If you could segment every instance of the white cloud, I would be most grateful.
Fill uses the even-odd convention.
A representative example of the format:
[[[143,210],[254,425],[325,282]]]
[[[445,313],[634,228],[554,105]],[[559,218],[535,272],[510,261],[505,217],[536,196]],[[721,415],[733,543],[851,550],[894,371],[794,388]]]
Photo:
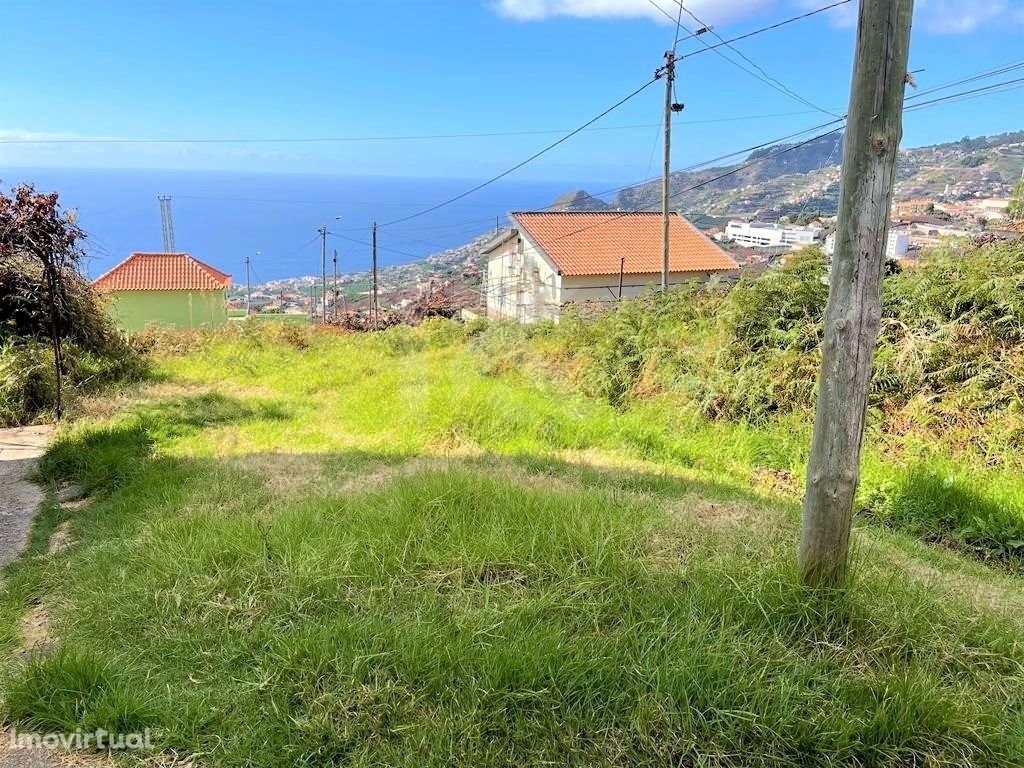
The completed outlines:
[[[668,24],[678,11],[676,0],[654,0],[664,12],[659,11],[650,0],[494,0],[493,7],[501,15],[519,21],[538,21],[560,16],[582,18],[646,18]],[[1002,23],[1024,24],[1024,11],[1014,0],[917,0],[915,6],[915,26],[926,32],[936,34],[968,34],[976,31],[985,25]],[[713,24],[721,24],[770,11],[813,10],[825,4],[824,0],[687,0],[686,7],[703,20]],[[823,16],[839,27],[852,27],[856,23],[858,2],[854,1],[826,12]]]
[[[654,0],[664,12],[659,11],[649,0],[496,0],[494,7],[502,15],[519,21],[537,21],[559,16],[583,18],[648,18],[666,23],[679,12],[675,0]],[[686,7],[707,23],[718,24],[756,14],[779,5],[777,0],[688,0]]]
[[[964,34],[973,32],[986,23],[993,23],[1001,21],[1012,21],[1017,14],[1011,13],[1007,2],[1003,0],[918,0],[915,13],[916,19],[928,31],[940,34]]]
[[[984,25],[1001,23],[1024,24],[1024,9],[1013,9],[1007,0],[915,0],[914,28],[933,34],[968,34],[976,31]],[[838,27],[854,27],[857,20],[857,2],[852,2],[825,13]],[[822,0],[800,0],[800,5],[806,9],[821,7]]]

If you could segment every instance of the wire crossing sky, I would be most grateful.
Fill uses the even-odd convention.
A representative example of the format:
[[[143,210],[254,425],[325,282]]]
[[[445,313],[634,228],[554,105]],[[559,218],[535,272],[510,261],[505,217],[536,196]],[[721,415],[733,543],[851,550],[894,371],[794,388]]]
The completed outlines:
[[[6,0],[5,68],[0,77],[0,168],[47,167],[233,170],[488,180],[535,153],[651,78],[675,30],[680,8],[674,0],[466,0],[451,2],[324,3],[306,0],[235,4],[184,0],[164,5],[117,0],[52,4]],[[679,41],[677,96],[685,105],[673,151],[673,166],[687,165],[749,143],[751,136],[782,134],[807,126],[808,104],[840,115],[845,111],[853,46],[852,1],[815,14],[829,0],[690,0],[683,18],[713,25],[713,35]],[[1002,65],[1017,51],[1024,28],[1024,6],[1002,0],[918,0],[910,58],[923,91],[960,75]],[[649,164],[651,135],[660,118],[658,89],[650,89],[516,172],[518,179],[619,181],[642,176]],[[984,109],[957,109],[950,103],[921,117],[908,113],[904,143],[912,146],[1021,128],[1018,93],[987,96]],[[174,41],[174,55],[156,55],[169,39]]]

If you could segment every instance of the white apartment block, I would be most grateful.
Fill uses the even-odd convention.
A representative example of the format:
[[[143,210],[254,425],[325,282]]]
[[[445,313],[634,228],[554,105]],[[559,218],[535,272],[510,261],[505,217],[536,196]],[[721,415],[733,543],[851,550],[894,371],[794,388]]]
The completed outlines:
[[[885,254],[888,259],[897,259],[905,255],[909,249],[909,233],[904,230],[891,230],[888,234],[886,243]],[[826,237],[823,250],[829,256],[834,255],[835,245],[835,233],[831,233]]]
[[[744,246],[756,248],[776,248],[790,246],[801,246],[811,245],[819,241],[821,233],[820,228],[812,227],[796,227],[770,223],[745,222],[737,220],[729,221],[726,230],[726,236],[732,241]]]

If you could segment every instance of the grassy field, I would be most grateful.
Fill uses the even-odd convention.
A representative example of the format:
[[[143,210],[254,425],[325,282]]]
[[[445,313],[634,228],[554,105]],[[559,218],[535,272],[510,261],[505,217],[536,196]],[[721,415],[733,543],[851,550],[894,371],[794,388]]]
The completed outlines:
[[[812,592],[798,585],[794,568],[800,476],[807,435],[800,421],[761,429],[681,415],[656,399],[628,410],[562,388],[528,363],[502,360],[465,341],[466,327],[439,321],[367,337],[252,327],[190,336],[183,353],[157,358],[159,380],[91,404],[89,415],[62,431],[41,468],[45,482],[79,481],[91,498],[75,513],[50,504],[38,521],[29,555],[8,569],[0,607],[0,631],[13,659],[24,613],[43,608],[49,619],[52,650],[6,664],[1,693],[6,721],[42,731],[152,729],[158,751],[214,766],[340,765],[483,766],[1021,765],[1024,754],[1023,600],[1019,577],[863,519],[857,523],[853,582],[843,592]],[[866,452],[866,488],[907,480],[876,445]],[[69,521],[75,545],[47,556],[49,534]]]
[[[304,314],[290,313],[279,313],[253,313],[250,317],[260,321],[264,321],[287,322],[299,324],[308,324],[309,320],[308,315]],[[228,317],[231,319],[245,319],[245,310],[228,310]]]

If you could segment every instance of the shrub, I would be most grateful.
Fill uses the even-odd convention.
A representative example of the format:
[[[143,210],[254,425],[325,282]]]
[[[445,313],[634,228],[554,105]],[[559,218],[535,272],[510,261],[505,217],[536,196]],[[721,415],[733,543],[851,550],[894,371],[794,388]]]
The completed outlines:
[[[11,426],[22,425],[52,418],[56,398],[57,384],[51,347],[44,342],[22,339],[10,338],[0,344],[0,425]],[[66,391],[81,394],[92,393],[115,383],[140,380],[150,373],[147,359],[124,342],[113,349],[109,349],[103,354],[94,353],[75,344],[67,344],[64,349],[65,375]]]
[[[404,325],[393,325],[378,333],[375,337],[376,343],[385,354],[395,357],[400,357],[420,351],[426,347],[426,342],[423,336],[417,333],[412,327]]]
[[[460,342],[466,337],[467,326],[457,321],[441,317],[430,317],[423,320],[417,328],[418,333],[424,340],[427,347],[433,349],[447,347]]]
[[[271,341],[288,346],[301,351],[307,349],[311,346],[314,332],[312,327],[308,325],[298,325],[294,323],[266,323],[262,333]],[[243,325],[256,327],[258,321],[248,320]]]
[[[765,348],[808,351],[818,346],[822,339],[824,309],[828,293],[827,276],[824,256],[818,248],[809,248],[796,254],[780,269],[770,269],[757,278],[742,280],[731,292],[723,306],[723,317],[737,351],[741,353],[752,353]]]
[[[0,423],[7,426],[27,424],[38,418],[49,416],[55,401],[57,383],[53,363],[52,351],[41,342],[8,340],[0,344]]]
[[[60,209],[57,193],[37,193],[31,185],[14,186],[10,195],[0,192],[0,386],[0,423],[20,424],[58,412],[65,395],[124,378],[142,376],[145,366],[103,310],[99,298],[78,268],[84,254],[79,244],[85,234],[68,213]]]

